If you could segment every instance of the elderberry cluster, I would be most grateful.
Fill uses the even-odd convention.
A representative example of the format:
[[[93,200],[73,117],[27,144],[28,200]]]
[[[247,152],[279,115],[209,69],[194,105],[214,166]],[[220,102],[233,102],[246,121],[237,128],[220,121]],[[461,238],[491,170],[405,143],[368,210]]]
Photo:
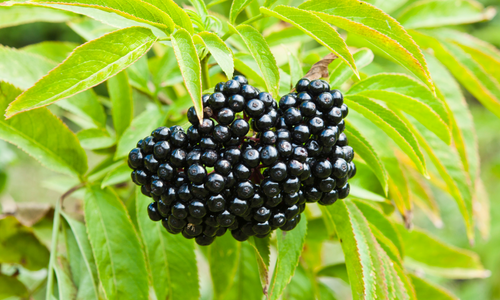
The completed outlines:
[[[132,180],[141,187],[141,192],[155,201],[148,205],[149,217],[154,221],[161,221],[166,230],[173,234],[182,233],[185,238],[194,238],[199,245],[208,245],[229,229],[236,240],[243,241],[251,236],[265,237],[278,228],[285,231],[294,229],[300,221],[307,202],[317,202],[322,205],[330,205],[349,194],[348,179],[355,175],[356,169],[353,161],[354,151],[347,143],[344,119],[349,114],[342,95],[338,90],[331,90],[326,81],[302,79],[297,83],[296,91],[281,98],[278,104],[269,93],[260,91],[249,84],[245,77],[238,75],[231,80],[217,84],[213,94],[203,95],[203,120],[199,120],[193,106],[188,110],[187,116],[191,126],[185,131],[181,126],[160,127],[138,143],[129,155],[129,166],[133,169]]]

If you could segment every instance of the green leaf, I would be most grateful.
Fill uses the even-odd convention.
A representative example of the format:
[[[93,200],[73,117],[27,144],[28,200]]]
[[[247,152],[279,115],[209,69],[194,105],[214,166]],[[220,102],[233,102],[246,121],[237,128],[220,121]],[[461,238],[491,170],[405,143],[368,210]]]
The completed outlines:
[[[85,173],[87,169],[87,157],[76,137],[62,122],[47,109],[43,108],[16,116],[8,120],[2,117],[0,121],[0,138],[14,144],[42,163],[42,164],[55,171],[67,174],[81,175]],[[11,102],[22,92],[7,83],[0,82],[0,110],[4,111]]]
[[[336,264],[327,266],[318,271],[316,275],[319,276],[331,277],[338,278],[342,279],[344,282],[349,283],[349,279],[346,266],[345,263],[339,263],[341,264]]]
[[[45,41],[43,42],[26,46],[20,49],[25,52],[36,54],[40,55],[50,60],[54,61],[54,63],[59,63],[69,56],[72,51],[79,45],[71,42],[49,41]]]
[[[85,40],[88,41],[96,39],[101,37],[104,35],[116,30],[115,27],[108,25],[96,20],[89,18],[83,17],[66,23],[68,26]],[[120,17],[115,15],[114,17]]]
[[[194,36],[195,42],[201,42],[210,52],[213,56],[216,61],[228,78],[232,78],[234,71],[234,64],[232,51],[230,49],[226,44],[217,34],[209,32],[202,32]]]
[[[197,52],[191,36],[185,29],[181,29],[172,34],[172,44],[178,64],[182,74],[186,88],[191,97],[193,103],[199,119],[203,119],[203,105],[201,97],[202,91],[201,71],[201,67]]]
[[[34,54],[6,47],[0,45],[0,80],[3,81],[8,82],[22,89],[26,89],[30,87],[41,78],[50,70],[54,67],[54,62],[51,61],[39,55]]]
[[[116,139],[109,134],[106,129],[94,128],[89,129],[85,129],[77,133],[77,136],[83,148],[91,150],[102,149],[108,148],[116,144]]]
[[[233,283],[226,295],[225,299],[230,299],[261,300],[263,296],[263,292],[261,287],[256,258],[256,254],[252,246],[248,242],[238,243],[238,249],[239,247],[237,262],[237,270],[235,274]]]
[[[477,137],[472,116],[464,96],[459,85],[445,67],[433,56],[427,55],[426,57],[429,64],[429,68],[432,76],[436,84],[438,96],[445,100],[452,114],[450,114],[451,118],[452,129],[454,145],[458,152],[465,171],[469,174],[471,183],[473,188],[479,172],[479,158]]]
[[[112,103],[112,111],[113,123],[117,138],[121,137],[124,132],[132,122],[133,116],[133,106],[132,89],[128,81],[128,76],[126,71],[122,71],[113,77],[108,79],[107,83],[110,99]]]
[[[379,210],[373,206],[365,202],[361,201],[354,201],[356,205],[371,225],[372,230],[375,234],[375,229],[379,231],[387,238],[388,242],[393,244],[396,248],[398,252],[397,254],[399,258],[404,257],[404,251],[401,238],[398,232],[394,226],[384,214]],[[383,243],[379,241],[379,244],[384,247]],[[398,262],[396,259],[392,261]],[[374,236],[378,238],[376,234]]]
[[[495,8],[491,7],[485,10],[481,3],[473,0],[425,0],[421,0],[413,3],[398,15],[397,19],[406,29],[425,28],[474,23],[484,21],[491,20],[496,14]]]
[[[335,296],[335,293],[332,288],[320,281],[319,284],[319,291],[320,297],[318,297],[322,300],[335,300],[339,299]]]
[[[21,5],[12,6],[0,5],[0,28],[4,28],[28,23],[41,22],[49,22],[54,23],[65,22],[70,20],[76,17],[76,15],[72,13],[60,11],[54,9],[41,7],[27,6],[19,6]]]
[[[51,4],[75,6],[94,8],[110,13],[113,13],[118,15],[138,22],[147,23],[163,30],[173,31],[175,25],[172,19],[168,14],[156,7],[146,2],[139,0],[129,0],[125,2],[117,0],[61,0],[56,1],[34,0],[33,3]]]
[[[100,280],[107,298],[112,299],[148,299],[148,275],[143,251],[139,239],[124,205],[114,192],[108,188],[103,190],[97,185],[87,187],[84,204],[85,220],[88,225],[87,230],[97,265]]]
[[[147,56],[143,56],[134,63],[128,67],[126,71],[129,78],[129,81],[132,86],[133,87],[152,97],[154,96],[152,92],[149,87],[150,76],[151,76],[149,68]]]
[[[444,64],[460,83],[488,109],[500,118],[500,83],[492,76],[486,72],[484,68],[459,46],[454,43],[443,41],[423,33],[412,30],[410,33],[423,49],[432,49],[434,56]],[[437,32],[432,33],[437,34]]]
[[[54,266],[55,273],[57,278],[57,282],[59,295],[59,299],[76,299],[77,294],[77,290],[72,280],[71,275],[69,268],[68,262],[66,260],[62,255],[57,258],[58,262]]]
[[[144,2],[150,3],[164,12],[171,18],[174,24],[182,28],[186,29],[189,33],[193,34],[194,31],[193,26],[188,14],[172,0],[144,0]]]
[[[336,202],[334,206],[321,207],[326,222],[330,224],[334,224],[337,235],[341,243],[345,258],[347,270],[352,291],[353,299],[374,299],[380,297],[387,298],[387,284],[383,281],[386,279],[377,248],[377,242],[370,229],[367,221],[361,212],[352,201],[345,199],[346,200]]]
[[[238,25],[236,28],[229,24],[231,30],[236,31],[243,40],[257,63],[263,75],[263,78],[267,87],[268,92],[272,94],[275,99],[279,98],[279,70],[275,59],[263,36],[254,28],[248,25]]]
[[[68,252],[68,259],[70,263],[72,275],[78,290],[77,299],[99,299],[98,285],[97,284],[98,280],[97,269],[95,261],[87,234],[85,225],[82,223],[73,219],[63,212],[62,215],[66,221],[69,227],[66,231],[66,237]],[[72,265],[78,262],[77,266]]]
[[[468,237],[472,243],[474,237],[473,202],[471,188],[468,177],[461,164],[459,156],[455,148],[446,145],[440,140],[433,135],[420,124],[416,122],[411,122],[418,130],[414,130],[415,135],[420,144],[428,154],[431,160],[437,169],[440,177],[444,180],[448,189],[447,190],[455,200],[464,219]],[[408,120],[406,125],[411,126]]]
[[[124,163],[113,170],[107,174],[103,181],[101,185],[101,188],[105,188],[105,187],[114,185],[126,182],[130,180],[131,172],[131,170],[129,166],[125,163]]]
[[[436,228],[440,228],[444,225],[440,215],[440,210],[430,186],[430,182],[424,178],[419,174],[408,168],[405,170],[410,192],[411,190],[411,201],[423,211],[425,215],[429,218]]]
[[[140,188],[136,188],[136,211],[139,228],[144,244],[151,277],[154,289],[157,299],[181,299],[192,300],[199,299],[200,295],[198,287],[198,271],[196,263],[194,241],[186,239],[181,235],[173,235],[167,232],[160,222],[152,222],[147,215],[147,206],[151,203],[151,199],[146,197],[140,192]]]
[[[434,89],[426,64],[425,60],[418,46],[399,23],[387,14],[375,7],[359,0],[341,0],[333,2],[329,0],[310,0],[298,6],[300,8],[313,11],[324,20],[350,32],[361,36],[386,53],[420,79],[432,90]],[[369,18],[359,16],[370,16]]]
[[[389,137],[395,141],[398,145],[409,157],[415,164],[420,172],[425,175],[427,174],[425,161],[419,145],[413,134],[403,122],[391,111],[363,96],[352,95],[354,96],[346,96],[345,101],[348,106],[360,113],[386,133]]]
[[[280,299],[283,293],[285,288],[290,281],[299,262],[299,258],[304,246],[307,229],[307,222],[306,218],[302,218],[297,226],[294,230],[286,232],[279,230],[277,232],[277,259],[272,279],[268,291],[270,300]]]
[[[106,127],[106,115],[103,107],[99,101],[96,94],[93,90],[87,90],[87,91],[74,95],[69,98],[58,101],[56,105],[76,115],[81,117],[85,120],[95,125],[95,127],[102,128]]]
[[[235,22],[237,17],[245,8],[245,7],[249,5],[253,0],[233,0],[232,3],[230,10],[229,23],[230,21],[233,25]]]
[[[14,276],[9,276],[4,274],[0,274],[0,299],[7,299],[11,297],[25,297],[28,295],[28,291],[25,285]]]
[[[46,268],[49,262],[49,251],[39,240],[34,234],[32,229],[24,226],[13,216],[8,216],[0,220],[0,232],[3,232],[0,236],[0,263],[5,264],[16,264],[20,265],[24,268],[33,271]]]
[[[312,13],[301,9],[279,5],[272,10],[262,7],[261,12],[266,15],[271,15],[300,29],[320,43],[346,63],[353,71],[358,78],[360,76],[355,64],[354,59],[349,51],[345,42],[334,28],[326,22]]]
[[[349,95],[362,95],[373,99],[382,101],[411,115],[442,139],[445,143],[450,144],[451,140],[451,132],[448,126],[450,119],[447,109],[443,101],[438,98],[423,85],[404,74],[398,74],[382,73],[367,78],[353,85],[347,93]]]
[[[290,44],[296,42],[306,42],[312,39],[303,33],[303,31],[295,27],[285,27],[284,29],[274,32],[268,34],[270,35],[266,35],[266,40],[269,46],[272,47]]]
[[[235,57],[234,60],[235,65],[235,69],[241,73],[248,78],[250,78],[257,83],[257,85],[264,87],[266,86],[264,79],[262,77],[260,72],[256,72],[256,70],[254,69],[248,64],[240,58]]]
[[[240,243],[233,238],[231,234],[227,234],[221,237],[218,237],[208,250],[207,258],[210,265],[210,272],[212,279],[214,290],[215,299],[223,299],[233,283],[236,274],[241,248]]]
[[[54,102],[71,96],[88,89],[106,80],[131,64],[147,52],[156,39],[148,28],[132,27],[113,32],[98,39],[87,43],[77,48],[70,57],[44,77],[14,101],[7,110],[6,116],[11,117],[16,114],[25,111],[48,105]],[[102,51],[106,52],[107,56],[97,55]]]
[[[458,300],[458,298],[450,292],[442,287],[436,285],[422,278],[412,274],[410,274],[411,281],[415,289],[416,293],[418,299],[422,299],[445,300]]]
[[[271,253],[270,246],[270,237],[262,238],[250,237],[248,241],[249,243],[254,249],[258,266],[260,278],[262,286],[267,287],[269,278],[270,266],[270,257]]]
[[[352,70],[345,62],[337,60],[332,63],[333,67],[332,71],[330,73],[330,77],[329,81],[332,88],[340,88],[340,86],[354,75]],[[362,48],[353,54],[356,66],[360,69],[368,65],[373,61],[374,55],[370,49],[366,48]]]
[[[290,86],[292,89],[295,85],[304,75],[301,63],[296,55],[293,53],[287,48],[288,61],[290,69]]]
[[[311,299],[315,299],[314,288],[314,284],[311,277],[307,274],[303,267],[299,264],[289,284],[286,288],[283,294],[283,299],[292,300]]]
[[[206,6],[204,0],[189,0],[189,1],[193,6],[198,14],[201,18],[201,20],[205,23],[206,20],[208,15],[208,11]]]
[[[345,131],[347,136],[349,140],[349,144],[356,150],[356,155],[359,155],[366,162],[368,166],[373,172],[379,181],[386,195],[387,195],[388,191],[388,174],[382,161],[379,156],[365,137],[355,128],[348,122]]]
[[[88,182],[95,182],[101,180],[110,172],[120,166],[123,162],[122,160],[116,161],[114,160],[112,156],[109,156],[100,163],[93,169],[88,173]]]
[[[444,243],[423,230],[416,228],[409,231],[401,225],[396,226],[402,238],[405,250],[405,264],[412,269],[425,271],[427,273],[438,276],[455,279],[460,279],[483,278],[489,276],[490,272],[484,269],[477,254],[471,251],[463,249]]]
[[[409,0],[368,0],[364,2],[369,3],[378,8],[386,12],[386,13],[390,13],[394,11],[405,4]]]
[[[151,132],[158,127],[164,124],[166,116],[155,107],[151,109],[147,109],[134,119],[128,128],[124,132],[119,141],[118,140],[117,150],[115,154],[115,159],[119,159],[127,156],[130,151],[135,147],[137,141],[150,135]]]

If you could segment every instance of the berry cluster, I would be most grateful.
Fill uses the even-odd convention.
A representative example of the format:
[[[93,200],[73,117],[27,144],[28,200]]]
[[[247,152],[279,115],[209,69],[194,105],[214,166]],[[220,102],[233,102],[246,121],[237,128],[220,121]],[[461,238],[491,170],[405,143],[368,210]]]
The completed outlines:
[[[278,104],[269,93],[262,92],[250,85],[245,77],[238,75],[231,80],[217,84],[213,94],[203,95],[204,117],[200,122],[193,106],[188,110],[187,116],[191,126],[185,131],[180,126],[160,127],[138,143],[129,155],[129,166],[133,169],[132,180],[141,187],[141,192],[155,200],[148,207],[149,217],[154,221],[161,221],[166,230],[173,234],[182,233],[185,238],[194,238],[199,245],[208,245],[229,229],[236,240],[243,241],[251,236],[265,237],[278,228],[285,231],[294,229],[300,221],[307,202],[317,202],[322,205],[330,205],[349,194],[348,179],[355,175],[356,167],[352,161],[354,152],[347,142],[344,119],[349,111],[339,90],[331,90],[326,81],[302,79],[296,84],[296,91],[281,98]]]

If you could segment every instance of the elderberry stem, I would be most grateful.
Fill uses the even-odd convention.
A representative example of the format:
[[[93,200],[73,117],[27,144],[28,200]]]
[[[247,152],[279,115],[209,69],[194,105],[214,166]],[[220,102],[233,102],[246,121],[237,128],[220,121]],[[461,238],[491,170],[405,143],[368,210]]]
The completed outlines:
[[[209,89],[211,85],[210,82],[210,78],[208,64],[209,57],[208,55],[201,61],[202,83],[203,90]]]

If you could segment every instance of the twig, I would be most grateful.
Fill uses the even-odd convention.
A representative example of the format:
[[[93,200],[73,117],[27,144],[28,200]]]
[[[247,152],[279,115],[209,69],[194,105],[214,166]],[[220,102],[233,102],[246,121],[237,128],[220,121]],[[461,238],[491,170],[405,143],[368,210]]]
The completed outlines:
[[[52,235],[51,250],[49,261],[48,272],[47,280],[46,299],[51,299],[52,297],[54,277],[54,267],[56,259],[57,253],[58,236],[60,224],[60,213],[62,205],[65,199],[66,198],[79,189],[83,187],[86,183],[80,183],[63,194],[58,200],[55,207]]]

